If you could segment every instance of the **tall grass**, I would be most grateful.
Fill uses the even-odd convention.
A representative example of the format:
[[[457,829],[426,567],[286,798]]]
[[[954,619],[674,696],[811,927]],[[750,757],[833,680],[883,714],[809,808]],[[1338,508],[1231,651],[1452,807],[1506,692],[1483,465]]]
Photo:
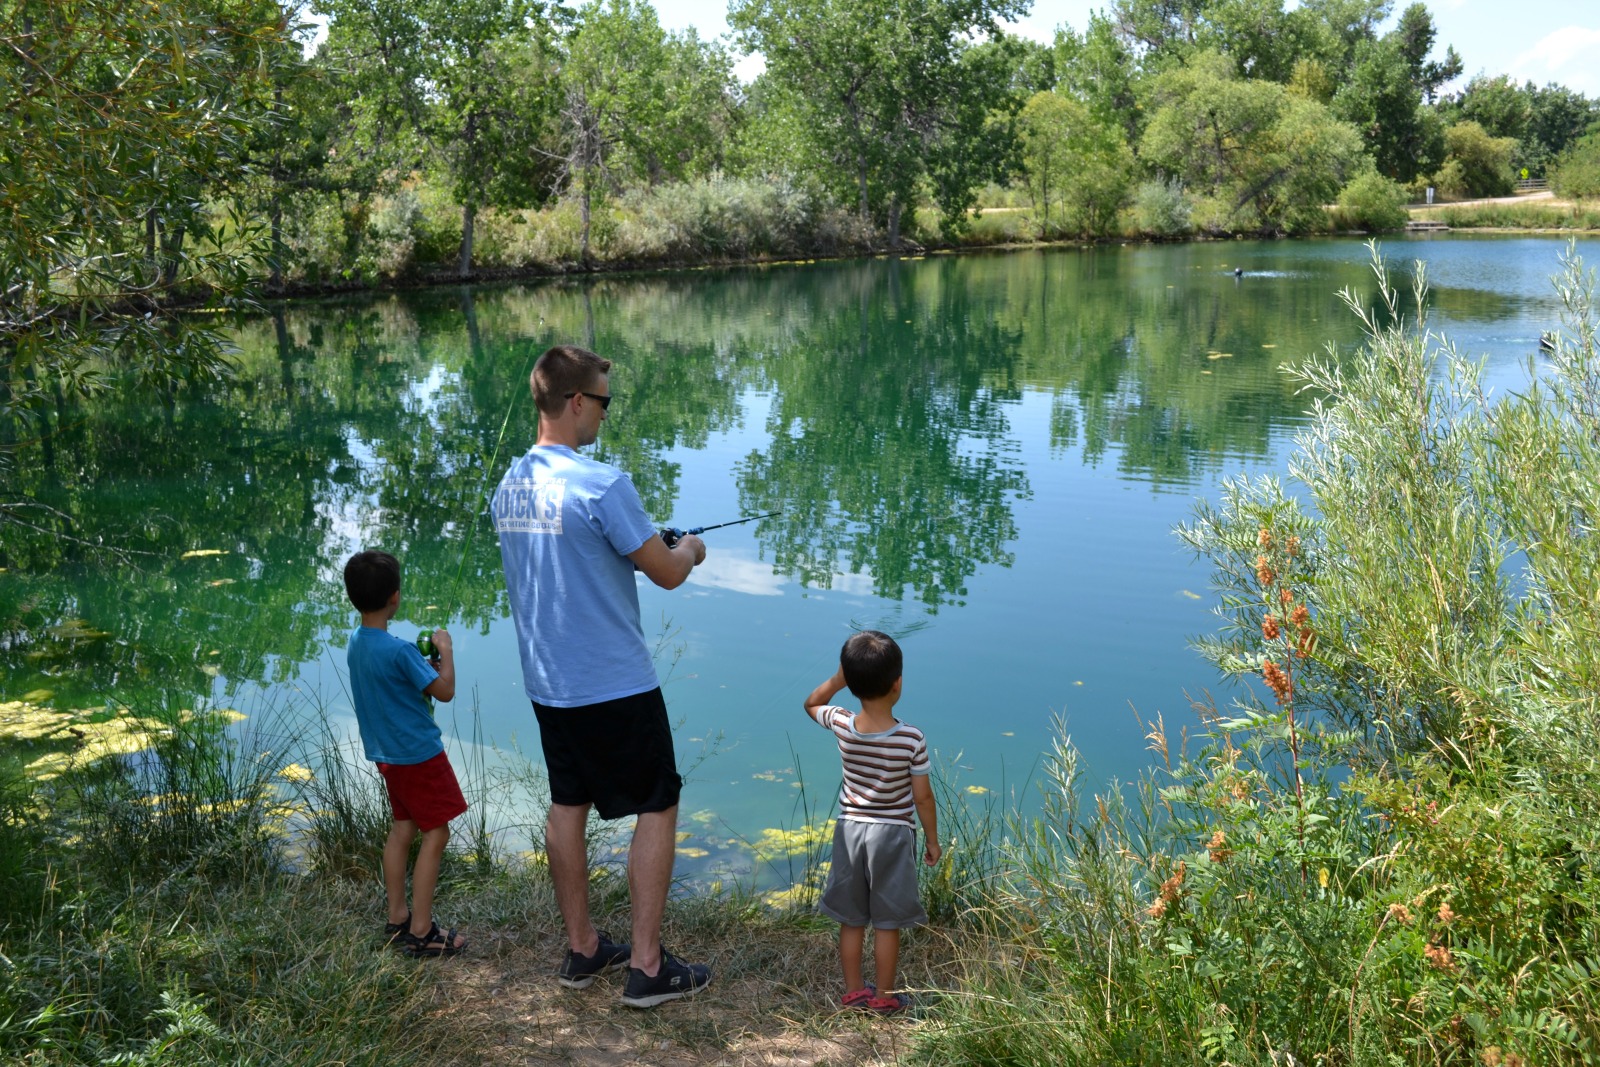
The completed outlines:
[[[1043,814],[1016,822],[1005,850],[1012,876],[984,916],[992,946],[972,958],[965,984],[920,1050],[925,1062],[972,1064],[1178,1063],[1509,1064],[1600,1062],[1600,879],[1600,756],[1595,753],[1600,636],[1592,594],[1600,560],[1591,518],[1600,512],[1600,363],[1590,299],[1593,279],[1571,253],[1559,290],[1569,315],[1554,357],[1527,393],[1493,404],[1478,386],[1476,366],[1430,336],[1375,262],[1385,302],[1376,309],[1351,304],[1370,330],[1366,349],[1352,361],[1329,356],[1298,371],[1322,396],[1290,468],[1302,489],[1293,495],[1272,479],[1235,479],[1181,536],[1213,565],[1220,594],[1220,632],[1198,645],[1227,676],[1256,683],[1224,710],[1202,702],[1194,752],[1175,750],[1162,723],[1149,724],[1159,767],[1140,782],[1085,798],[1073,748],[1063,739],[1048,759]],[[1414,308],[1427,306],[1420,275]]]
[[[8,779],[0,797],[0,1061],[45,1064],[382,1064],[436,1056],[453,1038],[449,1027],[417,1025],[433,1011],[428,970],[381,948],[380,850],[390,820],[378,781],[354,762],[319,714],[233,730],[223,715],[159,710],[136,716],[143,741],[108,755],[87,743],[76,763],[49,780]],[[462,880],[481,873],[486,831],[469,829],[447,863],[443,900],[454,901]],[[492,784],[470,773],[465,779],[480,805]]]
[[[1444,222],[1453,228],[1480,228],[1590,230],[1600,229],[1600,205],[1578,201],[1569,206],[1558,206],[1542,202],[1447,205],[1420,213],[1418,217]]]

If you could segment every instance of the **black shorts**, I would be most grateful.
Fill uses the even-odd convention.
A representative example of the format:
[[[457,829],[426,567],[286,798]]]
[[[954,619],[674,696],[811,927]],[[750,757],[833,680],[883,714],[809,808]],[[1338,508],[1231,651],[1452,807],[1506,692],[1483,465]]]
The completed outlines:
[[[671,731],[660,687],[644,693],[580,707],[552,707],[532,702],[540,728],[552,803],[565,806],[593,805],[604,820],[667,810],[678,804],[682,781],[676,767]]]

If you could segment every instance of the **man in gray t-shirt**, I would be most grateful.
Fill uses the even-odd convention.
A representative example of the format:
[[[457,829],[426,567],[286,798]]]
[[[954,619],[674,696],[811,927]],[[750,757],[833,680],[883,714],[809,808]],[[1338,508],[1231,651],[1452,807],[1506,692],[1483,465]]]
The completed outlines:
[[[610,404],[609,361],[576,346],[555,346],[537,360],[530,381],[539,421],[536,443],[502,478],[492,505],[527,691],[538,720],[552,797],[545,838],[549,864],[570,946],[557,976],[569,988],[585,988],[603,972],[629,965],[623,1003],[647,1008],[697,992],[710,982],[709,968],[675,958],[660,945],[660,932],[675,854],[680,783],[664,701],[640,623],[635,570],[666,590],[678,587],[706,556],[701,539],[687,534],[670,549],[654,529],[627,474],[577,452],[595,441]],[[589,870],[585,830],[591,806],[605,819],[637,816],[628,862],[632,909],[632,945],[615,944],[592,924],[588,902]]]

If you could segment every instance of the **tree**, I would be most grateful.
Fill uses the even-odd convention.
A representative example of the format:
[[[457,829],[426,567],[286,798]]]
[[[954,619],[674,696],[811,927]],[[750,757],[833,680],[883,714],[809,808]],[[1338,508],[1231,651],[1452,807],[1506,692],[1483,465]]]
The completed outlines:
[[[535,150],[554,104],[542,44],[529,25],[539,9],[532,0],[434,0],[426,6],[425,63],[427,100],[422,130],[434,158],[448,177],[453,197],[461,206],[461,237],[457,273],[463,280],[471,275],[475,217],[482,206],[525,207],[541,201],[548,183],[544,157]]]
[[[1525,89],[1530,99],[1530,112],[1528,126],[1520,144],[1516,162],[1519,167],[1526,166],[1535,176],[1543,176],[1546,169],[1600,120],[1600,105],[1579,93],[1556,84],[1535,89],[1530,82]]]
[[[1358,128],[1380,173],[1405,184],[1437,167],[1443,155],[1442,135],[1436,118],[1422,105],[1422,93],[1412,78],[1412,66],[1400,40],[1391,35],[1382,40],[1364,43],[1357,47],[1354,65],[1334,97],[1331,106],[1336,115]]]
[[[329,156],[340,118],[333,93],[335,84],[325,68],[307,58],[300,36],[307,31],[299,7],[285,10],[288,31],[275,45],[270,70],[271,121],[257,126],[248,142],[244,202],[267,213],[269,232],[268,288],[281,289],[288,257],[285,235],[285,213],[296,194],[327,187]]]
[[[1412,81],[1420,90],[1425,100],[1432,104],[1440,85],[1458,76],[1463,70],[1462,60],[1452,47],[1448,47],[1444,59],[1440,61],[1428,61],[1436,36],[1436,29],[1431,15],[1423,3],[1412,3],[1403,13],[1393,34],[1400,51],[1410,68]]]
[[[594,227],[594,205],[615,181],[619,185],[619,168],[628,168],[643,177],[667,155],[657,145],[667,129],[667,83],[661,72],[667,67],[667,39],[652,7],[629,0],[592,0],[582,7],[563,45],[561,118],[563,182],[576,192],[582,219],[581,260],[589,263],[589,245]]]
[[[29,407],[45,419],[44,402],[100,387],[108,371],[125,368],[139,381],[164,386],[186,378],[214,378],[227,364],[221,337],[206,321],[166,314],[180,301],[223,307],[244,297],[265,251],[260,231],[241,218],[224,218],[207,207],[208,192],[239,178],[247,146],[268,117],[272,64],[281,54],[287,24],[276,4],[259,0],[181,0],[151,8],[101,0],[5,0],[0,3],[0,94],[10,130],[0,160],[0,352],[0,446],[11,434],[12,418]]]
[[[1028,99],[1019,117],[1024,177],[1044,234],[1063,231],[1086,236],[1099,236],[1108,232],[1128,195],[1134,159],[1118,130],[1096,122],[1085,105],[1057,92],[1039,92]],[[1051,204],[1061,207],[1056,226],[1052,227]]]
[[[1406,190],[1373,170],[1368,170],[1351,181],[1339,194],[1336,212],[1342,226],[1372,231],[1400,230],[1409,219]]]
[[[1325,106],[1291,93],[1277,83],[1235,78],[1230,61],[1217,52],[1198,53],[1188,65],[1170,70],[1157,79],[1151,101],[1155,111],[1140,148],[1147,163],[1179,178],[1192,193],[1209,201],[1198,222],[1216,231],[1296,231],[1321,225],[1322,205],[1329,202],[1361,164],[1360,140],[1352,128],[1334,119]]]
[[[1000,22],[1026,12],[1026,0],[734,0],[729,17],[745,48],[763,53],[768,65],[761,79],[775,84],[769,100],[786,110],[794,123],[801,155],[782,162],[791,170],[816,171],[840,194],[852,188],[862,221],[884,221],[891,245],[898,245],[902,215],[915,207],[920,181],[929,181],[948,226],[960,227],[978,184],[1002,174],[1013,139],[1008,124],[991,123],[991,113],[1016,107],[1009,90],[1012,72],[999,52],[975,50],[972,39],[1001,37]]]
[[[538,201],[542,190],[541,156],[534,150],[552,108],[540,45],[534,29],[539,10],[535,0],[318,0],[320,12],[330,16],[329,45],[356,61],[356,125],[365,129],[367,145],[382,145],[397,125],[408,126],[425,150],[427,161],[443,170],[462,212],[457,272],[462,279],[471,275],[475,219],[482,206],[524,207]],[[387,180],[402,178],[422,160],[403,151],[376,155],[380,165],[398,164]]]
[[[1134,86],[1136,71],[1134,57],[1118,35],[1115,26],[1100,13],[1091,14],[1085,33],[1080,37],[1064,26],[1057,30],[1055,45],[1057,56],[1056,66],[1062,89],[1086,104],[1099,122],[1119,126],[1126,144],[1136,144],[1143,128],[1143,120]]]
[[[1488,78],[1480,74],[1472,79],[1455,102],[1455,121],[1470,121],[1476,123],[1491,137],[1519,140],[1525,135],[1532,115],[1530,92],[1526,92],[1506,75]]]

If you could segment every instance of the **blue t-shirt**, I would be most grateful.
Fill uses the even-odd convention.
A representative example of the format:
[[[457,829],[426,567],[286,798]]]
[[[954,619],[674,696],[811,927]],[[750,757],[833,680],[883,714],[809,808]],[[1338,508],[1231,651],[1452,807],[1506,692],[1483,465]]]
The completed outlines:
[[[422,692],[439,676],[414,645],[381,629],[362,626],[355,630],[348,645],[347,660],[353,702],[366,757],[371,761],[401,765],[421,763],[444,751],[442,736]]]
[[[648,692],[659,684],[641,626],[634,564],[627,558],[656,533],[629,478],[617,468],[584,457],[564,446],[536,446],[513,463],[494,494],[492,505],[512,613],[516,625],[526,691],[531,700],[551,707],[576,707]]]

